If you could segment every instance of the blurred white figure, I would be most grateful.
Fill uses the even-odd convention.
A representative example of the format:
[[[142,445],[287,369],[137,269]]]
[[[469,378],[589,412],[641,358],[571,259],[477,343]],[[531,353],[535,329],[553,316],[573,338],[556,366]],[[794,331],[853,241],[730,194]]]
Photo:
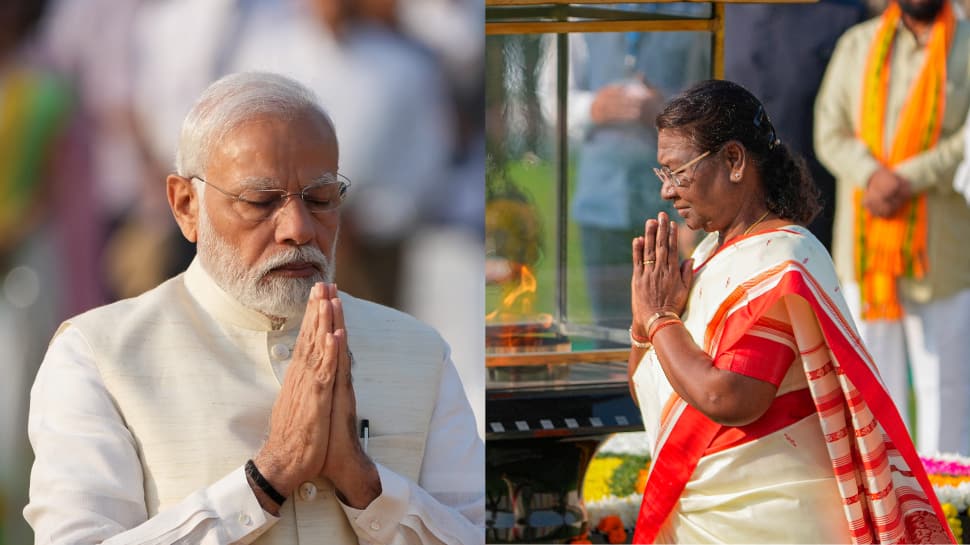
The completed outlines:
[[[484,53],[485,36],[482,30],[484,22],[484,3],[480,0],[409,0],[396,2],[401,31],[433,50],[440,59],[452,83],[463,93],[481,92],[479,75],[484,69]]]
[[[74,85],[80,105],[89,121],[94,187],[98,195],[102,212],[110,219],[120,218],[136,207],[144,194],[145,173],[141,151],[133,134],[132,105],[135,75],[135,50],[134,21],[136,12],[146,0],[55,0],[50,3],[43,25],[40,44],[46,61]]]
[[[335,113],[334,120],[341,145],[341,168],[354,182],[347,211],[359,231],[368,238],[384,241],[404,238],[419,220],[424,202],[431,198],[443,179],[453,148],[453,126],[442,76],[432,59],[383,26],[355,17],[342,2],[331,0],[306,0],[301,4],[262,1],[245,24],[246,41],[240,43],[232,70],[269,70],[290,76],[310,87],[328,110]]]
[[[484,438],[484,390],[485,386],[484,347],[484,239],[483,235],[484,197],[483,175],[485,167],[483,106],[477,101],[483,97],[484,52],[485,34],[481,31],[484,19],[484,3],[479,0],[376,0],[392,4],[399,31],[433,51],[444,70],[453,93],[461,99],[457,106],[464,139],[447,175],[438,185],[435,197],[422,216],[421,227],[409,237],[403,252],[401,287],[401,309],[436,327],[449,341],[453,350],[453,357],[475,414],[480,435]]]

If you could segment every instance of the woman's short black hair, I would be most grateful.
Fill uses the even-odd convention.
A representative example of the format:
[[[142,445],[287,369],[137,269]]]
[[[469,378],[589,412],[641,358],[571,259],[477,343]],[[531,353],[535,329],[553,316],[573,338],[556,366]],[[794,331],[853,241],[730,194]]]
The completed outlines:
[[[701,151],[717,152],[726,142],[733,140],[740,142],[746,149],[760,175],[766,196],[767,209],[781,217],[806,226],[820,212],[819,192],[809,173],[804,161],[780,141],[762,104],[754,95],[738,84],[724,80],[707,80],[694,85],[667,103],[656,120],[658,130],[668,129],[680,132]]]

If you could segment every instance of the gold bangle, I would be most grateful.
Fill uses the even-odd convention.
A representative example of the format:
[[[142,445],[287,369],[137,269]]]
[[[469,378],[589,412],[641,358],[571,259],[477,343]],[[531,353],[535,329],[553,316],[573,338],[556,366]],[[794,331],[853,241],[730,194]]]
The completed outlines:
[[[679,320],[679,315],[671,311],[659,311],[654,314],[651,317],[646,323],[644,330],[648,333],[648,339],[649,337],[649,332],[654,323],[658,320],[665,317],[674,318],[678,318]]]
[[[650,343],[641,341],[637,339],[632,330],[632,325],[629,329],[630,339],[631,345],[637,348],[645,349],[650,347]]]

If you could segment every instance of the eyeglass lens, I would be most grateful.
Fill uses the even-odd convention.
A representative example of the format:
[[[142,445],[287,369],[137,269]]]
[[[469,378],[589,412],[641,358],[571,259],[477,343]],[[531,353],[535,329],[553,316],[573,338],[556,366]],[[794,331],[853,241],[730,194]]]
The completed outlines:
[[[308,186],[300,193],[290,194],[283,190],[246,190],[239,194],[238,198],[234,204],[239,215],[245,219],[255,221],[264,220],[270,217],[283,205],[287,198],[300,196],[309,211],[314,214],[327,212],[338,208],[346,195],[347,184],[340,182],[328,182]]]

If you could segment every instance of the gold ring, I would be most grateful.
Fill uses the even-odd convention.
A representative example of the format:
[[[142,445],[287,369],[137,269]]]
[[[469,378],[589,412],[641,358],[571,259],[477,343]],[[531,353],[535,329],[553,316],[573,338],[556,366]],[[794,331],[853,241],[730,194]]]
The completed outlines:
[[[653,259],[649,260],[643,260],[643,263],[644,265],[653,264],[655,263],[655,260],[651,260]]]

